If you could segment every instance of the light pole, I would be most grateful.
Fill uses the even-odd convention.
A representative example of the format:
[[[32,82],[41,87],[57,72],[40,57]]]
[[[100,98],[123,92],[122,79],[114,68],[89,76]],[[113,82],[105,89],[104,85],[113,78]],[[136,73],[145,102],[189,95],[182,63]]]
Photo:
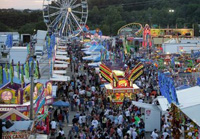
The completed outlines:
[[[33,100],[34,86],[34,60],[36,57],[34,55],[34,44],[32,44],[32,48],[31,52],[30,57],[32,57],[31,70],[30,77],[31,75],[31,81],[30,86],[31,84],[30,97],[30,120],[33,120]]]
[[[176,11],[173,9],[169,9],[169,13],[172,14]],[[169,25],[168,23],[168,27],[169,29]]]

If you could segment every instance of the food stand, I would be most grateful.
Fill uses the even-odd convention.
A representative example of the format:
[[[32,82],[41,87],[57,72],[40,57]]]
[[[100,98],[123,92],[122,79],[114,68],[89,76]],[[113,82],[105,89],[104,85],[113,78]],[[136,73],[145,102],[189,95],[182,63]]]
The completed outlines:
[[[143,64],[141,63],[139,63],[131,70],[130,71],[128,67],[125,71],[126,72],[124,72],[120,70],[113,70],[109,68],[103,63],[101,64],[100,65],[100,75],[101,79],[105,79],[100,81],[103,83],[107,82],[109,84],[105,84],[106,94],[107,97],[113,102],[118,104],[122,104],[124,98],[128,98],[132,100],[135,100],[136,96],[136,94],[141,92],[140,88],[135,84],[132,83],[137,80],[137,78],[141,76],[143,73]]]

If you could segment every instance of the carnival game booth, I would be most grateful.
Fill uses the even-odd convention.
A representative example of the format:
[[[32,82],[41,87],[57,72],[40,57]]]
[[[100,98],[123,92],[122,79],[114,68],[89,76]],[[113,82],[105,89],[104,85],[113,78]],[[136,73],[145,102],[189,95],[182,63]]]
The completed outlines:
[[[6,113],[1,116],[0,115],[0,120],[1,118],[4,122],[5,120],[20,121],[29,120],[29,118],[17,110],[15,109],[11,109],[10,111]]]
[[[12,84],[8,83],[0,89],[1,102],[0,105],[0,115],[2,115],[7,112],[11,110],[11,109],[15,109],[27,116],[29,115],[30,105],[30,88],[31,88],[30,84],[23,88],[21,88],[21,85],[15,83],[11,85]],[[40,83],[36,83],[34,89],[33,96],[34,104],[40,97],[40,100],[45,99],[44,104],[46,106],[53,103],[52,90],[52,86],[51,82],[47,82],[45,87]],[[36,107],[35,105],[34,107]]]
[[[133,84],[137,79],[139,77],[143,74],[143,67],[144,67],[142,63],[139,63],[131,70],[130,71],[128,67],[125,71],[125,72],[118,70],[113,70],[112,67],[108,68],[108,66],[104,64],[106,63],[101,63],[100,66],[100,76],[102,83],[109,83],[105,85],[106,92],[106,96],[113,102],[115,103],[122,104],[124,98],[128,98],[132,100],[135,100],[136,96],[135,96],[136,94],[141,92],[140,88],[135,84]]]
[[[30,135],[31,135],[33,131],[34,123],[33,121],[15,121],[12,123],[14,123],[10,128],[6,129],[6,127],[2,127],[3,134],[2,135],[2,139],[28,139]]]
[[[30,84],[23,88],[21,88],[21,84],[19,84],[13,83],[11,86],[11,83],[9,83],[5,85],[0,89],[1,102],[0,103],[0,115],[4,114],[5,113],[14,108],[15,109],[21,112],[25,115],[28,115],[30,106]],[[36,100],[38,96],[42,91],[43,89],[43,85],[40,83],[36,83],[34,90],[33,99]]]

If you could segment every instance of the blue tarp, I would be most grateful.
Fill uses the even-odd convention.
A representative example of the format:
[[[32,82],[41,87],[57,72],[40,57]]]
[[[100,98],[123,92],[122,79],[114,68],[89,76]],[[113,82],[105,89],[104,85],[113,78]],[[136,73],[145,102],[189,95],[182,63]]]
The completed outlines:
[[[176,102],[174,103],[178,104],[178,101],[176,91],[174,84],[174,82],[172,78],[166,76],[165,74],[158,72],[158,76],[160,91],[163,97],[164,95],[165,99],[166,97],[169,103]]]
[[[58,101],[57,101],[52,104],[53,106],[62,107],[69,107],[70,106],[69,102],[65,102],[60,100]]]

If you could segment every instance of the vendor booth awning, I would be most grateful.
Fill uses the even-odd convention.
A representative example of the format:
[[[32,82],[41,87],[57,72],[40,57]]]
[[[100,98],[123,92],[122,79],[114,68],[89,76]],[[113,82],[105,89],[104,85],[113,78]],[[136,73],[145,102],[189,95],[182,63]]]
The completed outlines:
[[[161,111],[165,112],[169,109],[170,105],[167,99],[163,96],[158,96],[155,100],[154,98],[154,102],[157,101],[158,101],[159,105],[158,104],[158,109],[159,107]]]
[[[194,86],[196,87],[190,87],[192,88],[184,89],[179,91],[175,91],[177,92],[177,96],[179,103],[179,107],[183,108],[192,106],[200,104],[200,87],[198,86]]]
[[[58,74],[66,74],[66,70],[54,70],[53,73]]]
[[[65,64],[54,64],[54,67],[57,68],[67,68],[69,66]]]
[[[69,62],[61,61],[59,60],[55,60],[55,64],[69,64]]]
[[[56,51],[56,55],[67,55],[67,52],[60,51]]]
[[[62,60],[69,60],[70,58],[65,56],[57,55],[56,55],[55,59]]]
[[[69,102],[65,102],[60,100],[58,101],[57,101],[52,104],[53,106],[62,107],[69,107],[70,106]]]
[[[192,88],[185,89],[178,91],[177,92],[177,96],[179,101],[179,105],[176,106],[186,115],[199,126],[200,126],[200,111],[199,113],[200,107],[200,87],[198,86],[194,86],[196,87],[190,87]]]

